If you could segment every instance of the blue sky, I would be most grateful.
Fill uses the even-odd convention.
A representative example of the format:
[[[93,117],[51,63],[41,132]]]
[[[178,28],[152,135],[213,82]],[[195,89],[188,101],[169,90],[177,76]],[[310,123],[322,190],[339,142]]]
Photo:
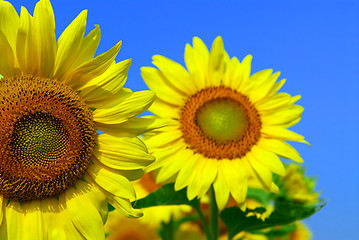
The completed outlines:
[[[359,85],[359,1],[340,0],[312,1],[301,0],[251,1],[129,1],[95,1],[53,0],[52,4],[55,12],[57,37],[82,9],[88,9],[88,31],[92,29],[94,24],[99,24],[103,33],[98,53],[108,50],[119,40],[124,41],[117,61],[132,58],[133,63],[130,69],[128,81],[125,86],[137,91],[147,89],[140,76],[140,66],[151,66],[151,55],[161,54],[183,64],[184,45],[192,41],[193,36],[200,36],[209,47],[216,36],[222,35],[226,49],[230,56],[236,56],[241,59],[248,54],[253,54],[253,72],[268,68],[280,71],[287,82],[282,90],[293,95],[302,95],[302,99],[297,103],[305,107],[301,122],[291,129],[304,135],[312,145],[294,144],[304,158],[308,174],[318,177],[317,189],[328,202],[322,210],[306,221],[314,235],[314,240],[352,240],[359,239],[358,225],[359,169],[359,126],[358,95]],[[12,1],[18,11],[23,4],[31,13],[36,1]]]

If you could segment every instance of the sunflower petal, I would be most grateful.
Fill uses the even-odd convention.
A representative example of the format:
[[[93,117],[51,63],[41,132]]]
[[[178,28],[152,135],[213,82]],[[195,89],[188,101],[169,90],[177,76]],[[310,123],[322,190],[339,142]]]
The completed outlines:
[[[153,61],[152,63],[159,68],[159,69],[163,74],[173,85],[177,90],[182,91],[182,92],[187,94],[191,94],[195,92],[195,86],[191,80],[190,81],[190,76],[189,74],[183,66],[167,58],[160,55],[157,55],[153,56]]]
[[[221,210],[224,208],[228,201],[229,197],[229,190],[226,184],[225,179],[225,174],[224,170],[221,165],[220,163],[218,166],[219,167],[217,176],[214,182],[213,186],[214,188],[216,201],[218,206],[219,210]]]
[[[89,81],[94,78],[99,76],[105,72],[110,66],[114,60],[121,48],[122,42],[120,41],[114,46],[109,50],[86,62],[75,69],[70,73],[64,81],[75,90],[79,89]]]
[[[99,130],[107,134],[118,137],[132,137],[137,136],[156,129],[160,129],[167,126],[168,121],[154,116],[147,116],[143,117],[135,117],[130,119],[125,122],[118,124],[107,124],[97,123],[96,125]]]
[[[14,54],[8,41],[2,31],[0,29],[0,50],[1,54],[0,61],[0,75],[1,75],[6,78],[6,77],[10,77],[13,76],[15,70],[14,69]]]
[[[209,82],[210,86],[219,86],[223,77],[223,75],[226,65],[227,62],[229,62],[229,58],[224,48],[223,41],[222,39],[219,35],[214,41],[211,48],[209,59],[209,75],[208,73]]]
[[[115,196],[108,196],[109,203],[117,209],[123,216],[131,218],[135,218],[142,217],[143,215],[142,211],[138,209],[134,209],[132,206],[131,202],[127,199]]]
[[[257,145],[267,150],[275,153],[284,158],[291,159],[294,161],[301,163],[303,162],[303,160],[297,151],[291,146],[287,143],[281,140],[264,138],[262,138],[258,141]]]
[[[283,126],[268,126],[264,125],[261,130],[262,134],[266,136],[268,138],[274,138],[289,141],[293,141],[304,142],[308,144],[310,144],[304,140],[304,136],[301,135],[282,127]]]
[[[253,146],[251,150],[256,159],[271,171],[279,175],[283,176],[285,173],[286,172],[283,164],[277,155],[272,152],[265,150],[255,145],[256,146]]]
[[[261,119],[264,125],[280,125],[289,123],[298,118],[301,117],[302,113],[305,109],[301,106],[297,105],[289,105],[289,106],[277,110],[271,113],[265,114],[261,117]]]
[[[100,107],[114,94],[121,90],[127,78],[127,74],[132,61],[133,60],[129,59],[124,61],[111,65],[103,74],[91,80],[82,87],[80,94],[85,101],[91,106],[96,108]]]
[[[66,190],[65,194],[60,195],[61,202],[66,202],[68,215],[75,226],[82,235],[87,239],[105,239],[105,234],[103,228],[97,226],[102,226],[103,222],[101,217],[99,213],[93,204],[82,194],[73,188],[70,188]]]
[[[145,145],[140,139],[136,137],[130,138],[126,137],[118,138],[110,136],[107,134],[102,134],[98,136],[99,147],[94,150],[94,154],[99,161],[105,165],[111,168],[125,170],[130,170],[141,169],[147,166],[154,161],[155,158],[152,155],[148,154],[148,151]]]
[[[34,61],[38,61],[37,62],[38,69],[37,76],[45,77],[49,77],[53,72],[57,50],[57,45],[55,33],[55,20],[53,10],[51,4],[49,0],[40,0],[36,5],[34,11],[33,23],[33,27],[34,35],[33,34],[34,45],[36,53]]]
[[[138,115],[144,111],[147,110],[154,100],[156,96],[154,92],[146,90],[147,91],[141,91],[133,93],[121,102],[117,102],[117,105],[111,108],[103,109],[98,108],[94,112],[93,116],[95,122],[107,124],[119,124],[128,120],[129,119]]]
[[[174,105],[181,105],[185,99],[185,95],[180,91],[175,88],[168,80],[162,72],[155,68],[149,67],[142,67],[141,70],[141,75],[143,79],[146,83],[148,87],[152,90],[156,92],[157,97],[163,101],[167,102]]]
[[[23,230],[24,234],[22,239],[27,240],[41,239],[45,239],[44,233],[45,231],[44,226],[43,219],[42,215],[44,214],[40,211],[40,201],[34,201],[34,200],[27,203],[23,203],[22,206],[26,214],[23,217]]]
[[[248,152],[246,156],[250,165],[253,169],[256,174],[256,175],[261,181],[265,187],[269,190],[270,190],[272,182],[272,174],[267,167],[262,164],[252,152]]]
[[[128,179],[117,173],[108,168],[101,167],[97,164],[94,164],[89,167],[88,172],[90,176],[100,187],[104,189],[108,192],[116,196],[128,199],[135,199],[136,194],[134,189]]]
[[[16,42],[17,32],[20,24],[19,17],[15,9],[12,5],[12,4],[6,1],[0,1],[0,31],[3,32],[3,33],[14,52],[15,52],[16,48]],[[1,52],[2,54],[1,58],[2,56],[3,58],[3,52]]]
[[[74,63],[76,59],[79,54],[82,44],[83,38],[85,33],[86,25],[87,14],[87,10],[83,10],[71,23],[64,31],[61,35],[58,40],[58,50],[56,59],[55,63],[55,67],[54,78],[64,82],[64,78],[68,73],[68,71],[77,67]]]
[[[175,185],[175,191],[177,191],[184,188],[185,187],[190,183],[191,179],[191,174],[193,170],[195,165],[196,165],[198,160],[198,156],[194,155],[193,156],[193,152],[189,150],[186,150],[182,152],[183,160],[184,158],[185,162],[183,162],[183,167],[180,169],[176,178]]]

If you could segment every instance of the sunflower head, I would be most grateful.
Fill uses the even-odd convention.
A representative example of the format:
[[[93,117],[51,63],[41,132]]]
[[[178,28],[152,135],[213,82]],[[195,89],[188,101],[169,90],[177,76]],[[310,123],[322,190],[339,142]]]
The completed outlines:
[[[123,88],[132,59],[116,63],[115,59],[121,47],[120,41],[107,52],[94,56],[102,34],[98,25],[85,36],[87,11],[83,10],[56,40],[55,33],[55,17],[49,0],[40,0],[36,5],[32,16],[23,6],[19,15],[8,1],[0,1],[0,198],[0,239],[104,239],[103,223],[107,220],[108,202],[127,217],[142,217],[142,212],[132,208],[131,201],[136,199],[135,191],[130,182],[141,177],[146,166],[154,161],[154,157],[148,153],[147,147],[138,136],[147,131],[163,126],[163,122],[151,117],[136,117],[151,105],[155,97],[152,91],[133,92]],[[98,135],[98,130],[104,133]]]
[[[168,126],[159,130],[154,134],[148,134],[145,141],[158,160],[149,167],[149,171],[160,168],[157,181],[162,182],[174,177],[176,190],[186,187],[189,199],[202,196],[208,191],[209,187],[213,185],[219,207],[224,208],[230,193],[238,203],[243,203],[246,195],[248,177],[254,177],[268,190],[279,190],[272,181],[272,172],[283,175],[286,171],[279,157],[288,158],[298,162],[303,161],[295,149],[285,141],[294,141],[305,142],[304,137],[287,129],[299,121],[304,107],[294,104],[301,96],[293,97],[286,93],[277,93],[286,80],[277,81],[280,72],[273,73],[270,68],[251,75],[251,62],[252,56],[248,55],[241,63],[236,57],[230,58],[224,48],[222,38],[217,37],[209,51],[206,46],[199,38],[195,37],[193,41],[193,46],[187,44],[185,50],[185,62],[187,69],[170,59],[157,55],[153,57],[153,64],[158,68],[148,67],[142,67],[142,76],[149,88],[156,92],[157,98],[150,109],[153,113],[169,122]]]
[[[304,170],[298,165],[294,164],[290,164],[287,169],[286,174],[281,178],[279,183],[281,188],[286,196],[298,202],[309,203],[313,203],[318,202],[319,193],[315,193],[314,189],[317,182],[312,178],[304,176]]]

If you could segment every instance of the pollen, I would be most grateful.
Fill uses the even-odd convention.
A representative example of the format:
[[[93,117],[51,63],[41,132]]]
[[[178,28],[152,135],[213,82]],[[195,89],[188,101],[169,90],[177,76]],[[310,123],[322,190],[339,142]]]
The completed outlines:
[[[78,94],[69,87],[55,80],[38,78],[30,76],[22,76],[0,80],[0,194],[11,200],[27,201],[59,195],[63,191],[72,186],[82,177],[89,165],[92,152],[95,142],[95,128],[91,110]]]
[[[208,158],[219,159],[231,159],[243,157],[260,138],[261,134],[261,119],[255,107],[250,101],[248,97],[230,88],[221,86],[219,87],[212,87],[204,89],[189,97],[181,110],[180,125],[184,140],[190,149]]]

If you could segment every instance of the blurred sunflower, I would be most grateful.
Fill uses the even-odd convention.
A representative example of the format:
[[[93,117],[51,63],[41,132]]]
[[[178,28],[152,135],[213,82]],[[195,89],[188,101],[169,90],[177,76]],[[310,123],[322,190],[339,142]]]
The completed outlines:
[[[52,6],[48,0],[40,0],[36,5],[32,17],[23,6],[19,17],[13,6],[8,2],[0,0],[0,127],[0,239],[105,239],[103,224],[107,219],[108,201],[125,216],[138,217],[142,215],[140,211],[132,208],[130,201],[135,198],[135,192],[130,182],[142,176],[144,167],[153,161],[154,157],[148,153],[145,144],[136,136],[161,124],[150,118],[135,117],[148,108],[156,96],[151,91],[133,92],[122,87],[126,80],[128,69],[131,63],[131,59],[116,63],[114,60],[121,47],[121,41],[106,52],[94,57],[100,38],[100,30],[97,25],[85,38],[87,11],[82,11],[76,19],[66,28],[57,41],[55,35],[55,21]],[[98,135],[96,130],[100,130],[106,134]]]
[[[293,97],[286,93],[277,93],[286,80],[277,81],[280,73],[267,69],[250,75],[252,56],[248,55],[241,63],[236,57],[230,59],[224,48],[222,38],[217,36],[210,51],[200,39],[196,37],[193,40],[193,49],[188,43],[185,50],[185,61],[188,71],[179,64],[167,58],[157,55],[153,57],[153,64],[159,68],[145,67],[141,69],[143,79],[151,90],[155,91],[158,97],[149,110],[158,116],[168,121],[168,126],[146,136],[148,148],[156,156],[157,161],[148,167],[149,171],[161,168],[157,177],[157,182],[163,182],[175,175],[175,191],[187,187],[188,198],[202,197],[213,183],[217,203],[221,210],[226,204],[230,193],[237,203],[243,203],[246,196],[248,175],[255,175],[268,190],[279,191],[272,181],[272,172],[281,175],[285,174],[285,169],[278,156],[290,159],[299,162],[303,161],[297,151],[285,141],[294,141],[305,142],[304,137],[287,129],[300,121],[303,107],[294,104],[301,96]]]
[[[295,230],[291,232],[284,236],[279,237],[275,237],[274,240],[308,240],[312,239],[312,234],[308,228],[301,222],[296,222],[295,225]]]

